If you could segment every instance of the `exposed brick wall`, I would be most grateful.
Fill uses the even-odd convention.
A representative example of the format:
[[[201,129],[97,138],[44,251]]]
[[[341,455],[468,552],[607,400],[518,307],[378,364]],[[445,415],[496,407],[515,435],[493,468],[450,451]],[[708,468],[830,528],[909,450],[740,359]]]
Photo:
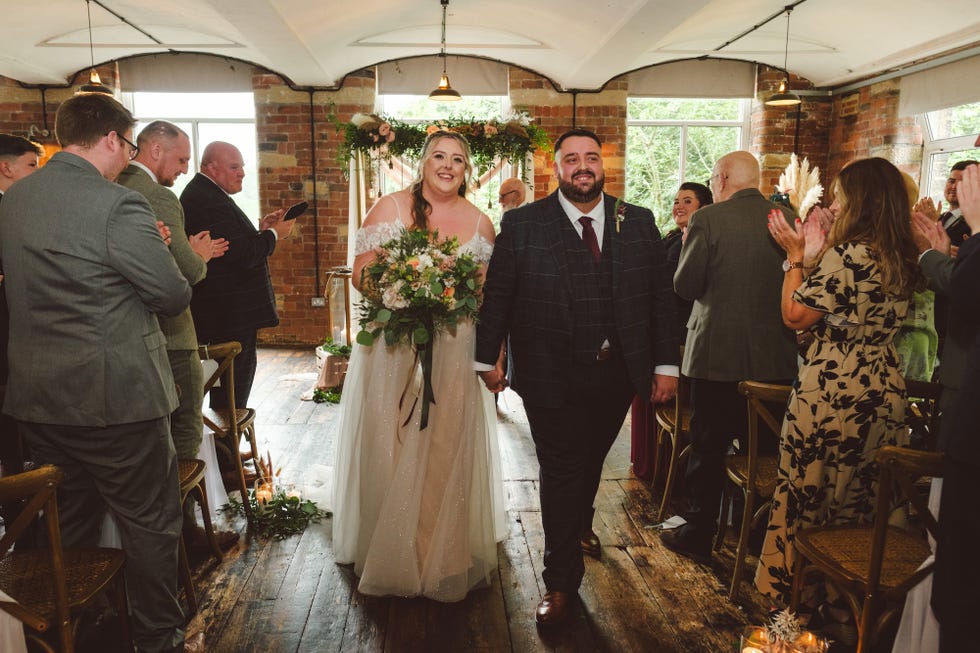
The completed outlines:
[[[339,91],[313,93],[312,128],[316,167],[315,180],[312,168],[314,148],[311,144],[311,106],[309,93],[290,89],[279,77],[258,71],[253,74],[256,106],[261,210],[266,213],[304,198],[312,208],[298,223],[293,237],[280,243],[270,263],[281,322],[280,327],[260,331],[260,340],[265,343],[312,344],[322,342],[327,330],[327,309],[310,307],[311,298],[321,293],[327,269],[346,263],[348,248],[349,193],[347,181],[336,157],[340,138],[328,118],[332,110],[344,122],[355,113],[374,110],[374,75],[366,71],[349,76]],[[821,168],[825,187],[848,160],[864,156],[885,156],[916,177],[921,157],[922,136],[913,119],[897,117],[898,80],[873,85],[832,100],[806,95],[800,112],[799,153]],[[549,81],[521,68],[510,68],[511,104],[517,110],[526,112],[543,127],[552,140],[574,125],[594,129],[603,140],[608,192],[621,195],[625,188],[624,168],[628,83],[623,79],[612,80],[600,93],[559,93]],[[781,72],[760,66],[748,148],[758,155],[764,167],[762,189],[771,189],[793,150],[796,127],[796,110],[766,108],[761,102],[778,87]],[[31,125],[43,127],[41,92],[0,77],[0,130],[26,135]],[[534,198],[542,198],[555,188],[551,154],[535,155]],[[49,129],[53,130],[55,112],[59,103],[73,92],[73,88],[47,90],[45,96]],[[114,64],[98,68],[104,83],[113,87],[120,81]],[[808,80],[791,77],[791,89],[809,89]],[[87,80],[87,71],[73,81],[73,87]],[[54,143],[53,134],[41,142]],[[317,253],[319,257],[319,285],[317,281]]]
[[[749,149],[759,157],[762,170],[761,188],[765,195],[773,192],[780,175],[789,163],[791,154],[795,152],[799,158],[806,157],[811,165],[820,168],[822,183],[826,189],[833,176],[827,177],[830,142],[832,108],[833,104],[830,97],[801,96],[802,102],[798,109],[764,106],[765,100],[776,91],[783,78],[782,70],[759,65],[756,91],[751,118],[751,139]],[[795,91],[812,89],[812,84],[806,79],[791,74],[789,88]]]
[[[62,88],[48,88],[43,91],[39,88],[26,87],[11,79],[0,77],[0,132],[9,133],[30,138],[44,145],[55,145],[56,141],[54,132],[56,112],[61,103],[73,94],[78,86],[88,82],[88,70],[77,74],[70,84]],[[107,64],[97,69],[104,85],[115,90],[118,79],[117,65]],[[45,129],[49,132],[46,136],[40,132]],[[32,125],[36,129],[31,132]]]
[[[297,223],[290,238],[279,243],[270,263],[280,321],[278,328],[260,330],[260,342],[277,344],[321,343],[327,333],[327,308],[311,306],[311,299],[322,295],[326,269],[346,264],[348,248],[349,186],[336,157],[341,140],[328,116],[333,110],[341,121],[348,121],[354,113],[373,111],[375,80],[371,72],[348,76],[339,92],[313,92],[312,109],[310,92],[290,90],[278,76],[257,72],[253,76],[255,99],[261,212],[265,214],[301,200],[309,202],[311,208]],[[316,170],[314,179],[314,148]]]
[[[918,180],[921,161],[923,140],[921,130],[912,116],[900,117],[898,113],[900,79],[893,79],[868,86],[834,98],[832,125],[829,139],[830,149],[827,174],[836,175],[847,162],[857,158],[880,156],[889,160]]]

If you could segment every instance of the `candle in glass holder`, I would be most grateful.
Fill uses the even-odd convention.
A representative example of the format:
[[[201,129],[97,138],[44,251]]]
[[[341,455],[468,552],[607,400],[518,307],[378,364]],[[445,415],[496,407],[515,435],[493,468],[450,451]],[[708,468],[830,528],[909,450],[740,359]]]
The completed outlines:
[[[765,628],[754,626],[746,626],[741,637],[740,649],[741,653],[767,653],[770,649],[768,634]]]
[[[810,631],[803,631],[796,639],[793,643],[791,650],[795,653],[826,653],[829,647],[828,642],[823,638]]]
[[[257,489],[255,493],[257,505],[261,508],[266,506],[272,499],[272,494],[271,490],[263,487],[264,488]]]

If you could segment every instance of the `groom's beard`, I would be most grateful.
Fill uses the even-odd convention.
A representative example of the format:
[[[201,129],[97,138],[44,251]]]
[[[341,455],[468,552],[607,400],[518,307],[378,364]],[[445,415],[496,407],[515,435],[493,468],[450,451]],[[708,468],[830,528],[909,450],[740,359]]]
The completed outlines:
[[[592,171],[588,170],[579,170],[572,174],[570,179],[559,178],[559,187],[561,191],[566,198],[573,202],[580,203],[587,203],[596,199],[602,192],[604,185],[604,174],[597,179]],[[580,189],[574,182],[575,176],[589,175],[593,181],[592,185],[584,189]]]

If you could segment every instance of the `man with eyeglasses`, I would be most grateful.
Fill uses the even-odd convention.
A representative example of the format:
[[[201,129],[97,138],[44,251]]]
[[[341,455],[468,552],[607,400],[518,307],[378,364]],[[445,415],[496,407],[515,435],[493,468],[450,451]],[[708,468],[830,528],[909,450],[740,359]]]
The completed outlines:
[[[138,151],[131,141],[134,120],[129,111],[107,94],[77,94],[61,104],[56,117],[56,133],[62,148],[42,169],[11,186],[0,205],[0,243],[10,315],[9,380],[3,411],[15,418],[37,464],[57,464],[66,473],[58,494],[62,544],[67,547],[96,547],[107,507],[115,515],[126,556],[125,571],[135,643],[140,652],[184,651],[184,616],[177,599],[177,555],[181,516],[176,459],[168,421],[178,399],[157,314],[177,315],[190,303],[191,290],[158,230],[154,214],[141,194],[112,183]]]
[[[526,188],[522,180],[516,177],[505,179],[501,184],[498,196],[498,201],[501,207],[501,215],[512,209],[516,208],[524,204],[526,192]]]

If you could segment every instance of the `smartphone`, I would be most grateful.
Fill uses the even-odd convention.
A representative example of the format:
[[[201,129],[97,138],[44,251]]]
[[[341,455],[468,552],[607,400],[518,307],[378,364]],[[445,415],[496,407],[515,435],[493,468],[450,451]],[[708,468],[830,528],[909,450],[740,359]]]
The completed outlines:
[[[288,208],[282,219],[284,220],[292,220],[303,214],[308,208],[308,202],[304,201],[301,201]]]

